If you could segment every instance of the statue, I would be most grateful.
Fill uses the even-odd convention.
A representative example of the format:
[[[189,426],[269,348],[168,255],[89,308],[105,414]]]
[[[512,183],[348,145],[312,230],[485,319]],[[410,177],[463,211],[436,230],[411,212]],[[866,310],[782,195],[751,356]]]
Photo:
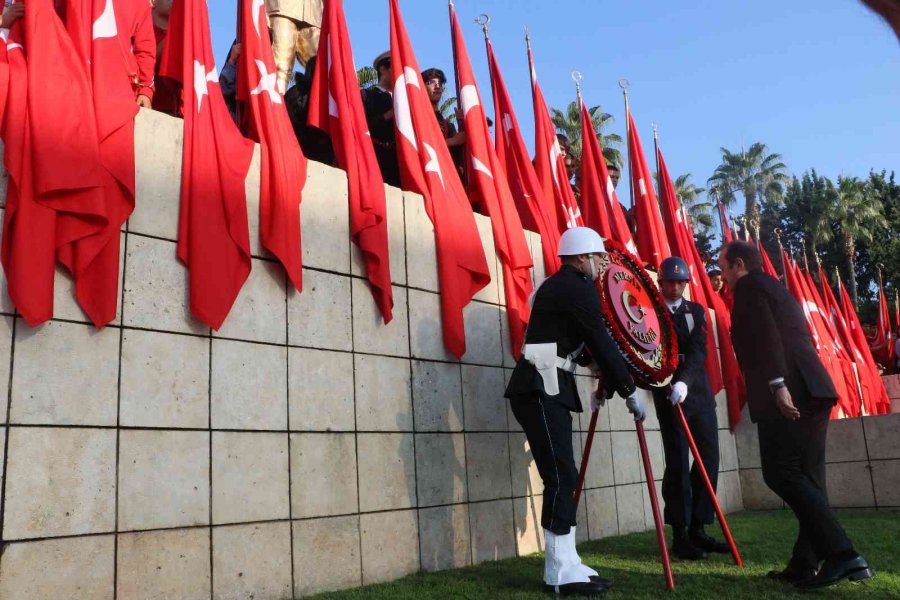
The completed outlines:
[[[273,51],[277,74],[277,86],[281,94],[285,93],[288,81],[292,75],[295,58],[305,67],[310,57],[317,53],[323,9],[323,0],[265,0],[272,35]]]

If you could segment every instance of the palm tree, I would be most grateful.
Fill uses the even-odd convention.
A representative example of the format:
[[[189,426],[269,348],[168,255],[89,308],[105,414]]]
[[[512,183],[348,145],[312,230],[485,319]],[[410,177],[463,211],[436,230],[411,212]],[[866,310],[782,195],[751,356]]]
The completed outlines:
[[[564,112],[555,108],[551,108],[551,119],[558,133],[566,135],[570,142],[570,149],[576,160],[580,163],[582,148],[582,139],[581,110],[577,101],[569,104]],[[617,148],[622,142],[622,137],[614,133],[605,134],[602,132],[614,122],[613,115],[601,111],[601,106],[595,106],[588,109],[594,128],[602,149],[604,157],[608,164],[615,164],[620,170],[624,163],[622,154]]]
[[[750,146],[749,150],[734,153],[724,147],[720,148],[722,155],[722,161],[708,181],[708,187],[718,189],[719,199],[728,206],[736,201],[736,195],[739,191],[745,199],[745,214],[751,222],[759,219],[759,201],[780,202],[784,194],[784,186],[789,180],[781,155],[776,153],[769,153],[765,144],[758,142]]]
[[[357,70],[357,76],[359,83],[361,89],[368,89],[378,83],[379,77],[378,71],[372,67],[368,66],[365,66]]]
[[[844,256],[849,277],[850,293],[855,303],[857,299],[857,286],[855,274],[855,262],[856,246],[858,242],[869,243],[873,240],[873,230],[886,227],[886,220],[882,210],[882,205],[871,198],[871,191],[867,183],[855,177],[838,177],[836,189],[829,180],[828,185],[834,191],[833,196],[835,201],[829,213],[840,234],[841,246]]]
[[[677,177],[674,183],[675,191],[678,198],[681,203],[686,209],[692,224],[698,224],[707,230],[713,226],[712,209],[712,203],[708,202],[700,201],[700,197],[706,190],[698,187],[694,184],[690,182],[691,174],[687,173]]]

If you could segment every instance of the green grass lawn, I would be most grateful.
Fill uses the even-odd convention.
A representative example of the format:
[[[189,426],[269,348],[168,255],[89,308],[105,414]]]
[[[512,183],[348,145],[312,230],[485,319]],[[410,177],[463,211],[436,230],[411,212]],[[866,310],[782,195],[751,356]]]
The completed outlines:
[[[796,532],[796,525],[791,512],[779,511],[735,514],[728,519],[745,564],[743,569],[736,568],[729,555],[717,555],[706,561],[692,563],[676,561],[672,564],[677,587],[672,593],[666,591],[654,532],[634,534],[579,544],[579,552],[584,562],[598,569],[602,575],[612,579],[616,587],[603,597],[640,600],[653,598],[714,599],[718,600],[791,598],[856,599],[900,599],[900,513],[882,512],[841,512],[841,519],[857,548],[875,569],[876,578],[861,584],[844,583],[816,592],[797,592],[790,586],[765,578],[765,572],[786,563]],[[446,572],[415,574],[392,583],[314,596],[318,599],[340,600],[503,599],[546,599],[552,596],[542,591],[543,554],[524,557]]]

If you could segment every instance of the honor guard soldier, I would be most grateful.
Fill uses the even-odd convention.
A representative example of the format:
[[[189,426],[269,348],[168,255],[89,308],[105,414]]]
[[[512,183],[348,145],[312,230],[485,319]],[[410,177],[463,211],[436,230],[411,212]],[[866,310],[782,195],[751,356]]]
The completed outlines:
[[[579,227],[567,230],[561,237],[559,247],[562,266],[558,272],[544,281],[535,292],[522,357],[516,366],[504,396],[510,399],[512,411],[525,433],[544,486],[541,523],[544,530],[546,551],[544,580],[548,590],[567,595],[596,595],[606,591],[612,584],[582,563],[575,546],[576,507],[574,493],[578,475],[572,444],[572,412],[582,412],[582,404],[577,391],[574,373],[577,364],[588,365],[601,373],[609,398],[616,392],[625,399],[629,411],[640,421],[645,417],[645,409],[635,394],[636,388],[624,359],[615,345],[602,320],[599,293],[595,284],[605,249],[601,237],[591,228]],[[606,396],[594,394],[591,409],[596,410],[605,403]]]
[[[729,553],[728,545],[714,539],[704,532],[704,526],[713,522],[714,508],[697,464],[691,468],[689,462],[690,448],[674,406],[680,403],[712,484],[716,488],[719,463],[719,452],[716,407],[705,365],[707,354],[707,326],[704,308],[699,304],[684,299],[683,295],[690,276],[686,262],[681,257],[670,257],[661,262],[659,286],[674,323],[678,347],[678,366],[673,376],[671,391],[657,387],[653,393],[665,455],[665,468],[662,486],[665,522],[672,527],[673,535],[672,553],[681,559],[694,560],[705,558],[706,552]]]

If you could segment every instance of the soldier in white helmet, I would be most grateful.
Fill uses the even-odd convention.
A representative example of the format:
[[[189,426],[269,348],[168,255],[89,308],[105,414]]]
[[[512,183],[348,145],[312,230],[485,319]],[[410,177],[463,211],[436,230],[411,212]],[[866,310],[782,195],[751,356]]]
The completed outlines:
[[[559,247],[562,267],[536,290],[522,358],[516,366],[505,394],[510,400],[513,413],[524,430],[544,485],[541,523],[544,530],[546,551],[544,581],[549,590],[566,595],[595,595],[604,593],[612,584],[581,562],[575,547],[576,508],[574,494],[578,472],[573,453],[571,412],[582,412],[582,404],[577,391],[574,374],[576,363],[590,366],[602,374],[608,397],[616,392],[625,399],[629,411],[640,421],[645,417],[645,409],[635,394],[636,388],[625,361],[602,322],[599,293],[595,283],[604,247],[602,238],[591,228],[579,227],[567,230],[561,237]],[[597,410],[607,398],[594,396],[591,403],[592,410]]]

